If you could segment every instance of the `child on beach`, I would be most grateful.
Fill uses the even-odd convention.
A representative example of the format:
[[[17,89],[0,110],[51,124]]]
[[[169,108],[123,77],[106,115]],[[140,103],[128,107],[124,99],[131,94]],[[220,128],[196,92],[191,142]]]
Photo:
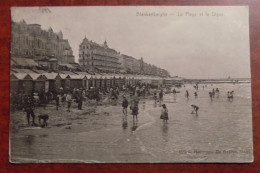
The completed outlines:
[[[154,92],[154,100],[157,101],[157,94],[158,93]]]
[[[196,116],[199,109],[199,107],[195,105],[191,105],[193,109],[191,113],[192,115],[195,111]]]
[[[227,97],[229,101],[233,101],[233,95],[234,91],[230,91],[232,92],[228,91],[227,96]]]
[[[194,93],[195,98],[199,97],[198,96],[197,92]]]

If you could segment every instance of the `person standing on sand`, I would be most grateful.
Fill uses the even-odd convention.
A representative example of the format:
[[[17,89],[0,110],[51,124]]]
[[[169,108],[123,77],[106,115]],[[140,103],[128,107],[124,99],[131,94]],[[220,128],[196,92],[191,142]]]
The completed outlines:
[[[55,98],[56,105],[56,109],[57,111],[60,103],[60,95],[58,93]]]
[[[164,125],[167,124],[168,118],[169,120],[168,115],[168,110],[165,104],[163,104],[162,107],[161,113],[161,117],[159,118],[163,119],[163,121]]]
[[[213,96],[212,92],[209,92],[209,94],[211,101],[213,100]]]
[[[173,93],[175,96],[177,92],[175,88],[173,89]]]
[[[48,103],[48,98],[47,93],[43,91],[41,97],[40,98],[41,106],[43,106],[44,111],[46,109],[47,101]]]
[[[157,100],[157,94],[158,93],[154,92],[154,97],[155,103]]]
[[[161,88],[161,91],[159,93],[159,97],[160,105],[163,99],[163,90]]]
[[[24,104],[24,109],[26,113],[27,117],[27,122],[29,127],[30,125],[30,117],[32,117],[32,125],[35,125],[35,120],[34,107],[35,105],[33,97],[32,97],[28,95],[25,97]]]
[[[213,99],[215,95],[215,89],[213,87],[212,94]]]
[[[66,100],[66,96],[67,96],[65,92],[62,96],[61,102],[62,102],[63,107],[65,107]]]
[[[71,93],[69,92],[66,97],[66,100],[68,108],[67,111],[70,112],[70,109],[72,100]]]
[[[78,106],[78,110],[82,110],[82,106],[83,98],[82,93],[83,92],[79,91],[77,96]]]
[[[186,92],[185,96],[188,100],[189,96],[189,93],[187,89]]]
[[[122,104],[123,110],[123,114],[127,115],[128,101],[125,96],[123,96],[123,100]]]

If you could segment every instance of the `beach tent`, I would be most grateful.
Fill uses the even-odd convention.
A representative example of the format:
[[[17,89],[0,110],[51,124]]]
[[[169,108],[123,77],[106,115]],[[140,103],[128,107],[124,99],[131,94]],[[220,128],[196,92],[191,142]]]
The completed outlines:
[[[120,86],[122,81],[121,76],[118,74],[117,73],[114,77],[115,80],[114,81],[115,86]]]
[[[111,74],[110,83],[110,88],[113,88],[115,85],[116,76],[113,74]]]
[[[105,76],[101,76],[100,80],[101,78],[100,82],[101,80],[101,85],[100,85],[102,89],[105,89],[106,87],[106,77]]]
[[[85,88],[87,77],[84,75],[69,75],[70,77],[70,87],[73,88],[79,88],[77,89],[81,88]]]
[[[67,74],[59,74],[61,78],[61,87],[65,90],[63,91],[67,91],[68,88],[70,88],[70,79],[71,79],[69,75]]]
[[[55,92],[60,88],[62,87],[61,84],[61,80],[62,80],[61,76],[57,73],[51,72],[53,73],[45,73],[41,74],[43,75],[47,78],[45,82],[45,92],[50,92],[48,91]]]
[[[98,88],[101,88],[101,85],[102,75],[97,74],[93,76],[94,82],[94,86]]]
[[[123,75],[119,75],[118,79],[116,80],[116,84],[120,87],[122,87],[125,83],[125,77]]]
[[[111,83],[113,76],[112,76],[108,74],[103,74],[102,79],[102,84],[103,88],[110,89],[111,85]]]
[[[89,88],[94,86],[94,80],[93,76],[95,75],[85,72],[75,72],[76,74],[81,75],[85,75],[86,76],[86,80],[84,82],[86,83],[82,85],[87,89],[91,89]]]
[[[19,91],[19,80],[17,76],[13,73],[11,73],[10,76],[10,93],[18,93]],[[24,76],[26,75],[25,73]]]
[[[47,78],[46,77],[46,76],[40,74],[34,73],[29,73],[31,74],[27,74],[32,78],[33,82],[33,92],[40,92],[45,91],[45,82]]]
[[[87,80],[86,84],[86,88],[89,89],[92,87],[95,87],[95,81],[94,76],[96,75],[92,75],[88,74],[89,75],[86,75]]]
[[[11,73],[10,76],[10,91],[13,92],[23,92],[27,94],[31,94],[33,91],[33,83],[32,79],[33,80],[31,76],[25,73]]]
[[[114,76],[110,74],[106,74],[105,76],[104,74],[104,78],[103,76],[105,83],[105,88],[109,89],[108,90],[112,87],[114,86]]]
[[[90,89],[91,86],[93,86],[93,75],[91,75],[87,73],[85,76],[86,76],[86,85],[85,83],[86,89]]]

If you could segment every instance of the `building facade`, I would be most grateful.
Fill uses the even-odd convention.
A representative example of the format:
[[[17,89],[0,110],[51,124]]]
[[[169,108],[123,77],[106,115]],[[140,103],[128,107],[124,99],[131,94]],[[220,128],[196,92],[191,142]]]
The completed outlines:
[[[147,75],[157,76],[164,77],[170,77],[170,75],[168,71],[157,67],[154,65],[149,64],[145,62],[143,58],[137,59],[134,58],[130,56],[126,55],[122,55],[120,58],[121,68],[124,73]]]
[[[121,72],[124,73],[133,73],[134,63],[134,58],[130,56],[122,54],[121,55],[119,59],[119,60],[121,67]]]
[[[110,73],[119,73],[120,71],[120,64],[119,59],[120,53],[119,53],[113,49],[109,48],[106,41],[105,41],[103,45],[98,44],[92,41],[90,41],[85,37],[79,47],[79,64],[82,70],[84,71],[88,71]]]
[[[82,71],[86,71],[114,73],[123,73],[143,75],[150,75],[164,77],[171,77],[168,71],[155,66],[144,62],[144,58],[137,59],[133,57],[128,55],[122,54],[113,49],[109,48],[106,41],[101,45],[89,40],[85,37],[82,42],[79,46],[79,64]]]
[[[34,61],[39,61],[45,59],[49,59],[53,58],[57,59],[58,63],[74,63],[75,59],[74,60],[73,52],[67,39],[63,39],[63,35],[61,31],[58,33],[53,32],[52,28],[49,28],[46,32],[46,30],[41,29],[41,25],[37,24],[28,24],[23,20],[20,22],[16,22],[12,21],[11,32],[11,57],[22,58],[30,58],[36,60]]]

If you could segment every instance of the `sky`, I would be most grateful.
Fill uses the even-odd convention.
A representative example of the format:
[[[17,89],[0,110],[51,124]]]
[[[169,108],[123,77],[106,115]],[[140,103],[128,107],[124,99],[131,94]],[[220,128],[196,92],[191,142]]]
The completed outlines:
[[[244,6],[209,7],[195,6],[186,7],[170,6],[109,6],[103,7],[99,6],[79,7],[13,7],[11,10],[11,16],[14,21],[18,22],[24,19],[29,24],[39,23],[42,28],[46,30],[50,27],[56,32],[62,31],[64,39],[68,39],[73,51],[76,61],[78,61],[79,53],[78,49],[85,36],[90,40],[102,44],[106,40],[109,47],[114,49],[123,54],[129,55],[139,59],[143,57],[144,61],[169,71],[172,76],[176,76],[188,78],[217,78],[238,77],[250,77],[249,21],[248,7]]]

